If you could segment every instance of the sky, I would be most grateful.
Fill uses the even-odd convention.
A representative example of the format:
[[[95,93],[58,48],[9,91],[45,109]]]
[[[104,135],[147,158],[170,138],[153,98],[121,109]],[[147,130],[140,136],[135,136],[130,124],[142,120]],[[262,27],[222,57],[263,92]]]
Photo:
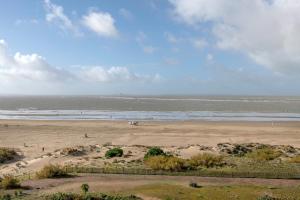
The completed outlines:
[[[300,95],[300,0],[294,0],[124,0],[120,1],[114,0],[0,0],[0,94],[59,95],[116,95],[120,94],[143,95]]]

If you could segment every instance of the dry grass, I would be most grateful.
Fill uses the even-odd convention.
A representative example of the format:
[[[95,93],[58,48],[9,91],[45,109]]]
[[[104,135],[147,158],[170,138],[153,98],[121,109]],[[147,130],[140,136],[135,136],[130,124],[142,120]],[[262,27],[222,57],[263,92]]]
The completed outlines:
[[[8,148],[0,147],[0,163],[2,163],[12,160],[17,156],[17,152],[15,150]]]
[[[258,149],[249,153],[246,154],[246,156],[252,159],[259,161],[268,161],[273,160],[281,156],[282,154],[283,153],[270,147],[266,147],[264,148]]]
[[[67,177],[68,175],[68,174],[64,168],[58,165],[48,165],[41,169],[40,171],[36,172],[36,176],[38,179],[51,178],[56,178]]]
[[[204,154],[199,154],[195,156],[191,157],[191,158],[189,161],[190,164],[192,168],[204,167],[209,168],[216,167],[220,167],[225,165],[224,158],[223,156],[219,155],[217,155],[209,153],[202,153]]]
[[[20,188],[20,185],[19,180],[14,177],[15,176],[9,175],[4,175],[3,178],[0,183],[1,183],[1,188],[6,189],[13,189]]]

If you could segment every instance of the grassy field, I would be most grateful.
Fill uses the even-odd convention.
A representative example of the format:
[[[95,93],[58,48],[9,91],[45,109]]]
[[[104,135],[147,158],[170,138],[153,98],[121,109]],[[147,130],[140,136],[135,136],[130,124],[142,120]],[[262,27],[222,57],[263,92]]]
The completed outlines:
[[[197,200],[201,199],[206,200],[229,200],[233,199],[250,200],[256,200],[266,194],[270,196],[275,197],[281,199],[300,199],[300,187],[271,188],[258,186],[206,186],[198,188],[194,188],[175,185],[163,184],[165,185],[148,185],[139,187],[132,190],[127,191],[124,193],[141,194],[166,200],[168,199],[173,200],[181,200],[185,199],[190,200]]]
[[[277,187],[255,186],[254,185],[244,186],[229,185],[227,186],[199,186],[199,188],[194,188],[187,186],[178,185],[174,184],[149,184],[136,187],[131,189],[121,190],[117,192],[109,192],[102,190],[104,189],[99,188],[99,192],[103,192],[110,195],[123,196],[137,195],[145,199],[150,199],[152,198],[164,200],[197,200],[201,199],[206,200],[231,200],[235,199],[240,200],[258,200],[262,197],[266,195],[274,199],[281,200],[296,200],[300,199],[300,186],[290,187]],[[26,192],[22,195],[15,197],[14,191],[5,192],[11,194],[12,199],[26,199],[24,200],[45,199],[45,196],[41,194],[32,193],[29,195],[24,195]],[[80,190],[77,191],[80,193]]]

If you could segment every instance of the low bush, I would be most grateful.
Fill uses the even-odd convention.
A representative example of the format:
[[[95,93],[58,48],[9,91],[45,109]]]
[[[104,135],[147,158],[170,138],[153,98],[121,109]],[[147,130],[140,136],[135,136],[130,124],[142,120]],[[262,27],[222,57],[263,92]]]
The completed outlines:
[[[123,155],[123,150],[120,148],[114,148],[109,150],[108,150],[105,155],[106,158],[118,157],[122,157]]]
[[[67,177],[68,175],[68,174],[64,168],[58,165],[51,165],[51,164],[42,168],[40,171],[36,172],[36,177],[40,179],[49,178],[56,178]]]
[[[255,160],[260,161],[268,161],[273,160],[281,156],[282,154],[281,152],[270,147],[266,147],[264,148],[258,149],[246,154],[246,156]]]
[[[81,190],[84,195],[86,195],[89,190],[89,185],[87,184],[82,184],[81,186]]]
[[[293,163],[300,163],[300,155],[298,155],[296,156],[291,158],[288,162]]]
[[[50,195],[46,196],[46,200],[142,200],[142,199],[138,197],[133,195],[127,196],[113,196],[100,193],[101,194],[91,194],[83,195],[72,193],[57,193]]]
[[[17,154],[15,150],[7,148],[0,147],[0,163],[3,163],[14,159]]]
[[[189,186],[195,188],[200,188],[200,186],[195,182],[191,182],[190,181]]]
[[[165,156],[166,154],[161,148],[157,147],[151,147],[147,152],[144,157],[146,159],[152,156]]]
[[[74,148],[70,147],[67,147],[62,150],[61,153],[63,155],[70,156],[68,155],[73,156],[79,156],[84,154],[85,153],[83,147],[81,146],[79,147],[72,147]]]
[[[10,194],[3,194],[5,195],[0,195],[0,200],[11,200],[12,198]]]
[[[279,198],[273,197],[269,195],[264,195],[260,197],[259,196],[257,200],[281,200]]]
[[[178,171],[182,171],[187,169],[188,167],[186,160],[177,157],[169,156],[153,156],[151,157],[150,157],[146,160],[145,161],[146,166],[150,167],[151,169],[158,170]]]
[[[191,158],[189,161],[190,166],[193,168],[204,167],[208,168],[215,167],[219,167],[224,165],[225,164],[224,159],[224,157],[222,156],[209,153],[202,153],[204,154],[199,154],[195,156],[191,157]]]
[[[1,188],[6,189],[13,189],[20,188],[20,185],[19,180],[14,177],[15,176],[9,175],[4,175],[2,179],[1,180]]]

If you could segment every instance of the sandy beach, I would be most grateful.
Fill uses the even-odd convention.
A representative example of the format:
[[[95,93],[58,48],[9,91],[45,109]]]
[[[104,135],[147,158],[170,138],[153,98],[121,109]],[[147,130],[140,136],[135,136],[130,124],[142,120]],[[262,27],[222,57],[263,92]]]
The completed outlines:
[[[300,148],[300,122],[221,122],[195,121],[159,122],[149,121],[141,122],[136,126],[129,125],[127,121],[56,121],[9,120],[0,120],[0,147],[14,148],[21,155],[19,159],[0,165],[0,174],[13,174],[22,177],[29,177],[49,163],[65,166],[76,166],[101,167],[116,164],[120,166],[138,166],[148,149],[147,146],[160,146],[165,151],[182,158],[189,158],[203,152],[220,153],[219,143],[261,143],[275,145],[290,145]],[[33,188],[40,188],[36,191],[44,193],[62,191],[75,191],[83,180],[95,188],[100,187],[108,191],[111,186],[121,189],[132,189],[140,185],[168,183],[185,186],[191,180],[190,176],[186,178],[179,177],[174,180],[167,177],[160,177],[154,176],[154,181],[150,175],[146,180],[144,175],[139,181],[136,176],[132,176],[134,180],[127,176],[123,178],[119,176],[115,177],[108,175],[109,182],[104,176],[96,177],[87,175],[77,179],[62,179],[58,182],[45,180],[35,183],[35,181],[23,182]],[[110,159],[105,159],[105,152],[116,146],[120,146],[125,154],[121,157]],[[207,180],[199,176],[192,179],[200,181],[202,185],[216,183],[231,184],[230,179],[223,178]],[[270,183],[259,179],[248,179],[233,179],[232,184],[255,184],[270,185]],[[290,182],[285,180],[278,181],[278,185],[297,185],[300,181]],[[72,149],[76,150],[76,154],[72,154]],[[300,151],[296,148],[296,154]],[[162,183],[160,180],[168,181]],[[53,184],[58,186],[53,188]]]
[[[255,142],[276,145],[292,145],[296,147],[300,147],[300,122],[278,122],[274,123],[268,122],[210,122],[198,121],[176,122],[142,122],[137,126],[131,126],[125,121],[53,121],[9,120],[0,120],[0,146],[20,149],[27,160],[65,147],[72,147],[78,145],[90,145],[110,143],[114,145],[178,146],[183,146],[195,144],[209,146],[214,146],[219,143],[229,142],[232,143],[242,143]],[[83,138],[86,133],[89,138]],[[43,146],[45,149],[44,153],[42,150]]]

